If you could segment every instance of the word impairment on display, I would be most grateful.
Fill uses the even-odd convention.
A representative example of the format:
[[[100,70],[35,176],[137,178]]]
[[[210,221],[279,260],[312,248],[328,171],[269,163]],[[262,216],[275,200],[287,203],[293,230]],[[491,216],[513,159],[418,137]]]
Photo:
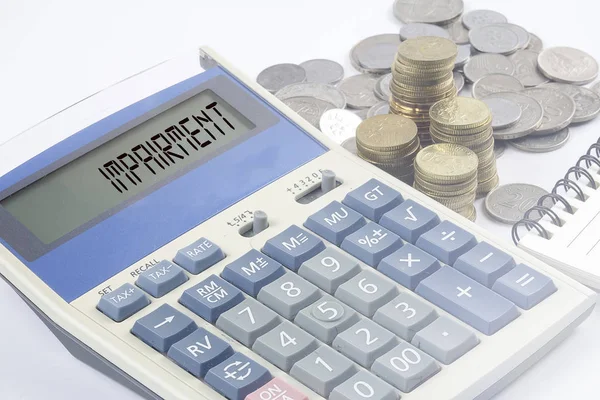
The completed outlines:
[[[182,160],[198,152],[202,149],[209,146],[219,138],[226,135],[226,131],[232,131],[237,128],[218,110],[218,102],[214,101],[209,104],[197,115],[192,115],[181,120],[175,125],[171,125],[161,132],[154,135],[148,140],[133,147],[129,152],[125,152],[103,164],[99,171],[119,193],[126,193],[132,185],[136,186],[142,183],[142,175],[149,172],[154,175],[176,164],[178,160]]]

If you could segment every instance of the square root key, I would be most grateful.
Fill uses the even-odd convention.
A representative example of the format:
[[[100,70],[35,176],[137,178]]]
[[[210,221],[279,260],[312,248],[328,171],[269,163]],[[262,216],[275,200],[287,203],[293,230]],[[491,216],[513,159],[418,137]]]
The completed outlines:
[[[293,225],[267,241],[262,251],[291,270],[295,272],[299,269],[302,263],[315,256],[325,249],[325,244],[319,238],[295,225]]]
[[[400,236],[404,240],[415,245],[417,239],[424,233],[430,230],[440,223],[440,220],[436,213],[409,199],[393,209],[384,214],[380,220],[379,224]]]
[[[401,203],[403,200],[402,196],[398,192],[386,185],[375,179],[371,179],[366,183],[362,185],[358,188],[348,193],[342,202],[366,217],[373,221],[378,222],[383,215]]]

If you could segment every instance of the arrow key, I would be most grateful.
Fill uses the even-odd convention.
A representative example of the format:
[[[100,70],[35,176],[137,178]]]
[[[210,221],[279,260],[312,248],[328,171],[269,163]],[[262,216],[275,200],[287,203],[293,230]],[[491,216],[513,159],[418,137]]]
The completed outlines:
[[[246,396],[260,388],[272,379],[270,372],[264,367],[251,359],[240,353],[236,353],[210,370],[205,378],[205,382],[222,395],[231,400],[244,400]]]
[[[136,336],[145,343],[157,350],[164,353],[167,352],[172,345],[186,337],[197,329],[195,322],[190,318],[167,304],[164,304],[154,311],[136,321],[131,331],[132,334]]]

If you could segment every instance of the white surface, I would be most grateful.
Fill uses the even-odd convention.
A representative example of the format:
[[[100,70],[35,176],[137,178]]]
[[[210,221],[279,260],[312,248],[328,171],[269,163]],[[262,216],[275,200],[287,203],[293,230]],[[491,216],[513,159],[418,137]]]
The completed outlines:
[[[66,2],[5,0],[0,3],[0,103],[2,128],[0,142],[35,122],[108,85],[171,56],[181,50],[207,43],[252,77],[265,67],[278,62],[301,62],[310,58],[326,57],[343,63],[348,74],[354,74],[346,53],[360,39],[373,34],[397,31],[400,25],[391,14],[391,0],[306,0],[302,1],[260,0],[182,1],[160,2],[140,1]],[[103,399],[109,396],[125,400],[138,398],[127,390],[72,358],[60,344],[10,288],[0,281],[0,318],[4,321],[0,330],[0,399]],[[570,338],[496,398],[503,400],[533,399],[598,399],[600,387],[596,376],[600,366],[600,311],[597,310]],[[542,38],[546,46],[569,45],[583,49],[600,59],[600,48],[598,44],[597,3],[591,0],[571,0],[567,6],[548,8],[549,2],[539,0],[467,1],[467,9],[488,8],[505,13],[511,21],[522,25]],[[525,154],[509,148],[498,164],[502,182],[529,182],[548,189],[599,135],[599,121],[573,128],[571,141],[561,151],[545,154]],[[489,221],[479,207],[479,224],[509,241],[509,227]]]

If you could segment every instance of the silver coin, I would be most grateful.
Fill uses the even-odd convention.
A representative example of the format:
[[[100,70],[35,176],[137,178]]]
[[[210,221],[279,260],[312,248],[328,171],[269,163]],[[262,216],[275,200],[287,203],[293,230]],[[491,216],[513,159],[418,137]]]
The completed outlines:
[[[367,38],[356,44],[352,50],[350,56],[353,67],[359,71],[365,73],[372,73],[383,74],[391,72],[391,67],[394,62],[400,41],[399,35],[395,34],[382,34]]]
[[[492,24],[501,23],[505,23],[509,20],[502,14],[498,12],[490,10],[475,10],[464,14],[462,18],[465,27],[470,30],[479,27]]]
[[[367,118],[372,118],[373,116],[390,114],[389,113],[390,106],[388,101],[383,101],[379,103],[378,103],[369,109],[369,110],[367,114]]]
[[[346,100],[342,91],[335,87],[330,85],[319,83],[300,83],[287,86],[276,93],[275,96],[281,100],[297,97],[313,97],[332,104],[337,108],[342,109],[346,107]]]
[[[446,26],[446,30],[447,30],[451,40],[455,42],[455,44],[460,45],[468,44],[469,42],[468,31],[463,24],[460,18]]]
[[[525,49],[529,45],[530,41],[530,36],[529,32],[522,27],[518,25],[509,23],[496,24],[496,25],[506,27],[510,29],[518,36],[519,40],[519,44],[518,49]]]
[[[542,84],[548,82],[548,80],[544,75],[539,72],[538,65],[538,53],[532,50],[520,50],[509,56],[510,60],[514,63],[516,71],[514,76],[520,80],[525,87],[534,87]]]
[[[519,47],[519,38],[513,30],[505,24],[493,24],[474,28],[469,31],[469,36],[470,44],[478,51],[484,53],[491,53],[508,55],[514,53]]]
[[[391,73],[383,76],[378,79],[375,88],[374,93],[380,100],[384,101],[388,101],[392,95],[390,85],[393,77]]]
[[[306,83],[321,83],[334,85],[343,79],[344,75],[344,69],[340,64],[334,61],[325,59],[313,59],[301,63],[300,66],[304,68],[306,72]]]
[[[453,74],[453,76],[456,88],[457,88],[457,92],[460,92],[463,88],[465,84],[465,80],[463,76],[460,72],[456,72],[456,70]]]
[[[408,23],[410,24],[403,25],[400,29],[400,38],[402,41],[413,38],[424,36],[429,36],[440,37],[450,39],[449,33],[443,28],[436,25],[424,23]]]
[[[598,64],[594,58],[588,54],[580,50],[568,47],[555,47],[544,50],[538,55],[538,62],[541,72],[550,79],[558,82],[578,84],[581,85],[591,82],[598,76]]]
[[[580,123],[589,121],[597,117],[600,112],[600,95],[590,89],[576,85],[561,83],[550,83],[543,86],[558,90],[563,93],[571,97],[575,101],[576,109],[572,123]]]
[[[304,82],[306,79],[306,71],[300,66],[295,64],[285,63],[271,66],[263,70],[257,77],[257,83],[270,92],[274,93],[287,86],[292,84]]]
[[[468,44],[464,45],[460,45],[456,47],[458,47],[458,51],[455,63],[455,69],[464,67],[465,64],[470,60],[471,54],[471,46]]]
[[[508,141],[512,146],[522,151],[538,153],[549,152],[554,151],[564,146],[570,138],[570,131],[568,127],[552,134],[541,136],[530,136]]]
[[[291,98],[283,99],[282,102],[288,106],[312,125],[318,128],[321,117],[326,111],[337,108],[335,105],[326,101],[312,97],[293,97]]]
[[[343,143],[347,139],[352,138],[356,136],[356,130],[358,126],[362,121],[360,117],[348,110],[338,109],[332,109],[327,111],[321,116],[319,124],[320,130],[332,140],[339,144]]]
[[[374,95],[375,86],[379,76],[368,74],[361,74],[349,77],[343,80],[338,86],[339,88],[345,96],[348,107],[357,109],[364,108],[369,108],[376,104],[380,100]]]
[[[598,82],[593,85],[592,85],[590,89],[598,94],[600,94],[600,82]]]
[[[502,140],[506,140],[518,138],[526,136],[535,131],[542,123],[544,112],[542,105],[535,99],[520,92],[502,92],[500,93],[494,93],[486,96],[486,99],[493,98],[504,98],[518,103],[521,108],[522,113],[521,118],[514,126],[504,129],[494,130],[493,135],[495,139]]]
[[[489,98],[481,100],[490,108],[492,114],[492,129],[504,129],[515,125],[520,120],[522,113],[521,109],[518,103],[504,98]]]
[[[548,193],[546,190],[534,185],[519,183],[500,186],[489,193],[485,200],[485,209],[490,216],[500,222],[510,224],[514,224],[522,219],[526,211],[536,204],[540,197]]]
[[[355,138],[349,138],[341,144],[342,147],[351,153],[355,155],[357,155],[358,152]]]
[[[347,109],[350,111],[361,118],[363,120],[367,119],[368,117],[368,113],[370,109],[371,108],[365,108],[361,109]]]
[[[394,15],[401,21],[405,23],[413,23],[417,22],[437,24],[443,25],[453,21],[461,15],[464,9],[464,5],[463,0],[396,0],[394,4]]]
[[[498,73],[500,74],[513,75],[515,71],[515,66],[509,58],[503,55],[497,54],[480,54],[471,57],[469,61],[464,67],[464,73],[466,78],[471,82],[475,82],[487,75]]]
[[[524,87],[520,80],[512,76],[503,74],[491,74],[486,76],[485,76],[473,84],[472,91],[472,97],[479,99],[484,98],[490,94],[502,92],[518,92],[524,89]]]
[[[545,88],[528,88],[523,91],[523,93],[534,98],[541,104],[544,109],[544,116],[541,126],[531,135],[544,135],[553,133],[563,129],[569,125],[572,121],[575,113],[576,108],[575,103],[571,97],[556,90]]]
[[[496,159],[499,159],[504,153],[506,149],[506,143],[507,142],[498,140],[494,142],[494,155]]]
[[[531,50],[539,53],[544,50],[543,49],[543,43],[541,39],[536,35],[532,33],[529,33],[530,39],[529,45],[527,46],[526,50]]]

